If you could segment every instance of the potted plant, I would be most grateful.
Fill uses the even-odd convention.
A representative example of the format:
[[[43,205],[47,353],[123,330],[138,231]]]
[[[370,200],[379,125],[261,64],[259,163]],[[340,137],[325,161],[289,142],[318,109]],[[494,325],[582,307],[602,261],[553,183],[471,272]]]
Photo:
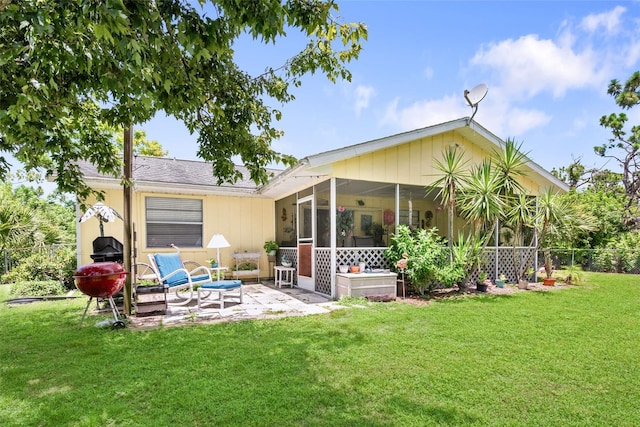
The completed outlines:
[[[479,275],[479,276],[476,287],[477,291],[482,292],[486,292],[488,287],[491,283],[486,272],[480,270]]]
[[[497,287],[499,288],[503,288],[506,282],[506,277],[504,274],[500,274],[499,278],[495,281]]]
[[[580,270],[576,267],[571,265],[568,269],[568,273],[565,279],[565,283],[568,285],[578,284],[582,280],[582,276]]]
[[[276,252],[279,248],[279,244],[275,241],[271,240],[265,242],[263,247],[269,256],[276,256]]]
[[[210,264],[211,268],[217,268],[218,266],[218,262],[216,258],[211,258],[206,261]]]
[[[366,264],[363,258],[360,258],[358,263],[359,269],[360,272],[364,272],[366,268]]]
[[[292,267],[292,261],[289,260],[286,256],[287,255],[283,255],[281,259],[281,265],[284,267]]]
[[[543,285],[548,286],[554,286],[555,284],[556,278],[552,277],[553,272],[553,268],[551,255],[549,250],[544,250],[544,268],[546,276],[543,280]]]

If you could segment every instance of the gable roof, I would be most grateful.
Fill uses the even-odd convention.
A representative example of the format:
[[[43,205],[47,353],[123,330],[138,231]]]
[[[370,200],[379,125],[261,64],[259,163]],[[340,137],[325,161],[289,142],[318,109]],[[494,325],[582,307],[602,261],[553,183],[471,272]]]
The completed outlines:
[[[273,197],[280,197],[302,186],[308,186],[324,179],[331,174],[331,164],[347,159],[400,145],[420,139],[451,131],[456,132],[482,149],[489,152],[493,149],[502,149],[504,142],[479,124],[465,117],[451,121],[356,144],[306,157],[300,160],[297,165],[282,172],[259,190],[261,194]],[[538,184],[550,183],[561,191],[569,191],[569,186],[528,158],[527,166],[532,170],[528,177]]]
[[[217,177],[213,176],[212,163],[198,160],[181,160],[169,158],[134,156],[133,179],[137,190],[170,193],[211,194],[237,194],[275,198],[281,198],[297,190],[327,179],[332,172],[332,165],[337,162],[447,132],[455,132],[485,151],[489,152],[493,149],[500,149],[505,145],[503,141],[476,122],[466,118],[451,121],[356,144],[308,156],[298,161],[296,165],[285,170],[275,169],[266,169],[275,176],[265,186],[258,186],[251,180],[248,169],[241,165],[236,165],[236,169],[241,172],[242,178],[233,184],[225,183],[218,185]],[[541,186],[546,188],[550,184],[560,191],[568,191],[570,187],[529,158],[527,165],[530,169],[528,177]],[[106,177],[98,172],[96,166],[84,161],[79,163],[82,172],[88,184],[100,188],[120,188],[120,178]]]

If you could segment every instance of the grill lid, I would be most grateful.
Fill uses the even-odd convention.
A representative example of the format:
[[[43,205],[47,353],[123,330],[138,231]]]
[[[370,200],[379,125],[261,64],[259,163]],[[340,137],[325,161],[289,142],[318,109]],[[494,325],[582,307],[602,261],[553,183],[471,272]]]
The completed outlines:
[[[120,264],[116,262],[95,262],[95,263],[83,265],[78,268],[74,277],[88,277],[109,275],[116,274],[125,273],[124,267]]]

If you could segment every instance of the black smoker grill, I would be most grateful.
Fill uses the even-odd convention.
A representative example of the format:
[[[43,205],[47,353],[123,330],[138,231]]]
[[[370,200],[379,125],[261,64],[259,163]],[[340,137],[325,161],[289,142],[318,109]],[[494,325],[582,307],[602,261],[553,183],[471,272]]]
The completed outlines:
[[[109,236],[104,236],[102,237],[97,237],[93,242],[93,254],[90,255],[94,262],[114,262],[123,263],[123,244],[113,237]]]

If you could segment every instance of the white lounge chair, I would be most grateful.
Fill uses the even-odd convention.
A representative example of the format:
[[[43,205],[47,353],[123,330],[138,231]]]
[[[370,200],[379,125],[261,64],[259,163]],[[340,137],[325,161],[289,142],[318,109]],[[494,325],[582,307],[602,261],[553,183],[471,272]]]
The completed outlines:
[[[196,285],[211,283],[212,279],[210,271],[207,267],[199,266],[189,271],[184,265],[179,253],[158,253],[156,254],[149,254],[149,259],[152,267],[158,278],[159,282],[168,287],[170,292],[174,290],[178,302],[167,301],[170,305],[184,305],[189,303],[193,298]],[[179,292],[188,290],[188,296],[183,295]]]

